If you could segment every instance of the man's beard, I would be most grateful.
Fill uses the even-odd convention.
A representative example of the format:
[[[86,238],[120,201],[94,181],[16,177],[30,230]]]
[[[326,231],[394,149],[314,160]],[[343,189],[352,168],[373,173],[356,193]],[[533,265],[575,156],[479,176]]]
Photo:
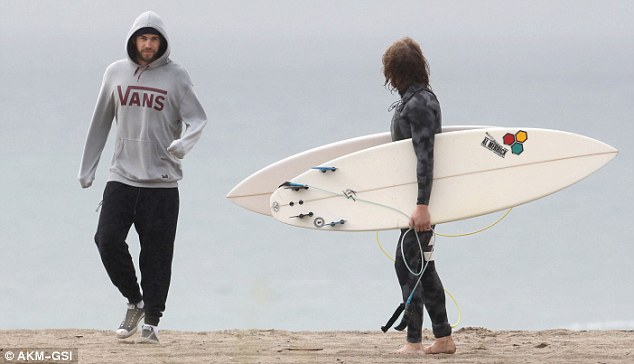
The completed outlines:
[[[141,52],[138,53],[138,58],[142,61],[149,64],[150,63],[157,59],[156,54],[157,56],[157,52],[150,53],[147,55],[145,55]]]

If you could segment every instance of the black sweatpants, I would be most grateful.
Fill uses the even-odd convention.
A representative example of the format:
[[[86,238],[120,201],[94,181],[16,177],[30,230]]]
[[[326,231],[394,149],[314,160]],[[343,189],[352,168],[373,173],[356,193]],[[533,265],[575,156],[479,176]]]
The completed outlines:
[[[164,310],[170,284],[174,243],[179,209],[179,195],[178,188],[139,188],[116,182],[108,182],[104,191],[101,211],[95,239],[102,261],[112,282],[127,299],[129,303],[137,303],[143,300],[145,305],[145,324],[157,325]],[[125,240],[133,223],[138,234],[141,248],[139,259],[142,294],[137,280],[134,264]]]
[[[422,278],[415,291],[410,304],[410,319],[407,328],[407,341],[411,343],[418,343],[422,342],[423,307],[425,307],[431,319],[434,336],[438,338],[451,335],[451,327],[448,321],[445,303],[445,295],[442,283],[436,271],[434,261],[429,261]],[[401,250],[401,244],[397,244],[395,260],[395,267],[404,302],[408,299],[417,282],[419,277],[409,272],[405,264]],[[401,235],[399,242],[403,239],[403,248],[409,267],[416,273],[420,272],[422,262],[419,244],[414,231],[401,230]],[[417,233],[424,252],[431,252],[433,247],[429,245],[433,233],[429,231]]]

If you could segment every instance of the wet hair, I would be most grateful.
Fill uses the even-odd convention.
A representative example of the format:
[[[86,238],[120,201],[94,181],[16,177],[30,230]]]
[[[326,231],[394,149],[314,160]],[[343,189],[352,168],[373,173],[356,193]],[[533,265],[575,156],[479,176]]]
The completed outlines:
[[[385,84],[391,91],[396,90],[401,94],[405,93],[408,87],[413,83],[419,83],[430,89],[429,80],[429,66],[422,52],[420,45],[414,40],[408,37],[406,37],[396,41],[388,47],[382,57],[383,68],[383,72],[385,79]]]
[[[154,34],[159,36],[160,40],[159,50],[156,55],[157,59],[161,57],[167,50],[167,42],[161,33],[157,30],[153,28],[149,27],[145,27],[138,30],[129,38],[127,46],[127,51],[131,59],[136,60],[137,58],[137,49],[135,43],[136,38],[144,34]]]

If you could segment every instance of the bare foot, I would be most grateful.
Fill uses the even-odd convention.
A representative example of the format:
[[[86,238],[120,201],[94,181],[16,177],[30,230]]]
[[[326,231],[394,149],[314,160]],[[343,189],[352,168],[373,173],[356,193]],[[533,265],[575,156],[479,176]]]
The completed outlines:
[[[424,348],[422,344],[423,343],[412,343],[406,342],[400,349],[396,351],[396,354],[424,354]]]
[[[423,349],[425,354],[454,354],[456,351],[456,345],[451,336],[445,336],[447,337],[438,338],[429,346]]]

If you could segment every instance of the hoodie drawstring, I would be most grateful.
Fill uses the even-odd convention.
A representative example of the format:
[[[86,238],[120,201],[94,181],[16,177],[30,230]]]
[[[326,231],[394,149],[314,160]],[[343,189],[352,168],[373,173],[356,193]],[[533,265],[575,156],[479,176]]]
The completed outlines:
[[[144,71],[150,68],[149,65],[145,65],[147,66],[138,66],[134,73],[134,75],[137,75],[138,72],[137,81],[141,80],[140,79],[140,78]]]

